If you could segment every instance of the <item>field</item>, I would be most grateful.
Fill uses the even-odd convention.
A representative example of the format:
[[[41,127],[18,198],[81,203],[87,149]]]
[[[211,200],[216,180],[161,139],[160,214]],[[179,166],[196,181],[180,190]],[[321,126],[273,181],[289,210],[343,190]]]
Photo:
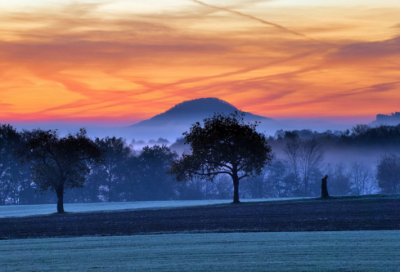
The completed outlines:
[[[277,201],[248,202],[237,205],[226,203],[195,202],[166,207],[142,203],[112,203],[90,211],[93,204],[80,205],[85,212],[70,212],[62,215],[56,214],[32,215],[42,210],[38,206],[26,211],[30,216],[5,217],[6,211],[0,219],[0,271],[7,271],[280,271],[397,271],[400,264],[400,196],[369,196],[365,197],[342,197],[325,200],[317,199],[289,199]]]
[[[52,238],[61,237],[92,236],[118,236],[142,234],[181,233],[272,232],[323,231],[372,230],[400,230],[400,198],[396,196],[377,197],[335,198],[326,200],[316,199],[287,200],[281,201],[247,202],[239,205],[229,204],[220,204],[200,206],[191,206],[157,209],[98,211],[79,213],[53,214],[32,216],[0,218],[0,239]]]
[[[152,201],[130,202],[114,202],[106,203],[108,202],[98,203],[68,203],[64,204],[65,211],[74,213],[81,212],[107,211],[126,210],[152,209],[169,208],[188,206],[209,205],[216,204],[229,203],[229,200],[191,200],[189,201]],[[56,204],[43,204],[41,205],[20,205],[0,206],[0,218],[9,217],[21,217],[35,215],[39,215],[52,214],[56,212]]]
[[[128,210],[156,209],[160,209],[181,207],[202,206],[220,204],[227,204],[233,201],[231,200],[180,200],[178,201],[149,201],[127,202],[89,203],[68,203],[64,204],[65,211],[74,213],[81,212],[107,211]],[[39,215],[52,214],[56,212],[56,204],[42,204],[40,205],[18,205],[0,206],[0,218],[9,217],[21,217],[35,215]],[[280,201],[283,199],[250,199],[245,202],[270,201]],[[308,199],[306,198],[286,198],[286,200],[295,199]]]
[[[355,232],[346,231],[342,232],[266,233],[178,234],[103,237],[33,239],[0,241],[0,262],[2,271],[380,271],[398,271],[400,264],[400,231],[359,231]]]

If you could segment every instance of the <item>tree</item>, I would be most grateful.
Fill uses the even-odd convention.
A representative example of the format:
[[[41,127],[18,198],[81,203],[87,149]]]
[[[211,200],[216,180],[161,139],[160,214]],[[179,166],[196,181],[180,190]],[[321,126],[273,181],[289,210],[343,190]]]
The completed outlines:
[[[277,198],[282,197],[286,197],[291,196],[293,189],[290,183],[285,183],[285,178],[287,175],[287,168],[285,164],[280,160],[274,159],[270,167],[269,166],[266,172],[265,189],[268,197]]]
[[[65,137],[60,138],[56,130],[45,131],[38,129],[30,132],[26,130],[23,134],[24,138],[24,145],[20,152],[21,159],[32,163],[33,180],[41,191],[45,191],[49,190],[56,193],[57,197],[57,213],[64,213],[63,201],[64,195],[64,191],[69,188],[82,188],[90,170],[90,166],[95,163],[100,163],[103,157],[99,148],[92,140],[87,137],[85,129],[81,129],[77,134],[69,134]]]
[[[211,180],[219,174],[226,174],[230,176],[233,182],[234,192],[233,203],[239,203],[239,182],[244,178],[261,174],[263,168],[272,158],[271,149],[267,142],[265,135],[256,131],[258,123],[252,124],[251,123],[245,124],[243,120],[245,114],[237,113],[228,115],[216,114],[213,117],[204,119],[204,126],[197,122],[190,128],[190,132],[183,133],[185,139],[185,143],[191,145],[191,154],[183,154],[181,158],[174,162],[169,172],[176,175],[178,181],[183,181],[188,180],[196,176],[206,180]]]
[[[287,143],[284,149],[284,151],[293,169],[295,178],[297,182],[302,181],[304,188],[305,195],[308,196],[310,192],[309,188],[310,186],[310,178],[314,170],[320,165],[324,158],[324,152],[321,145],[318,140],[314,138],[306,140],[299,139],[298,137],[295,137]]]
[[[263,196],[263,189],[265,174],[265,170],[264,168],[260,175],[256,176],[251,179],[249,179],[250,188],[251,198],[262,198]]]
[[[366,194],[367,190],[369,193],[371,190],[371,186],[372,176],[371,172],[368,168],[368,167],[361,163],[357,162],[353,162],[351,166],[350,173],[350,178],[352,183],[352,187],[354,191],[355,194],[358,195]]]
[[[167,200],[175,197],[174,182],[172,176],[168,175],[167,172],[178,155],[165,145],[159,146],[158,144],[151,147],[145,146],[137,159],[136,172],[136,176],[132,177],[138,182],[136,190],[140,190],[140,194],[139,199],[144,200]]]
[[[370,130],[371,129],[370,126],[369,126],[365,124],[357,124],[356,126],[352,128],[353,135],[357,137],[358,136],[367,134]]]
[[[385,155],[380,158],[378,162],[377,171],[377,178],[379,186],[383,193],[400,193],[400,156],[393,154]]]
[[[126,144],[125,140],[121,138],[112,137],[112,138],[107,137],[103,139],[96,138],[95,142],[104,155],[104,160],[102,164],[96,170],[97,181],[100,182],[107,186],[107,201],[119,201],[119,194],[123,193],[124,189],[122,185],[124,179],[123,175],[125,174],[126,164],[128,159],[133,156],[133,152],[130,147]]]
[[[347,172],[346,166],[342,163],[340,163],[333,166],[329,166],[325,171],[328,172],[329,180],[330,180],[328,184],[329,192],[333,195],[347,195],[351,194],[351,187],[350,176]]]
[[[0,205],[6,204],[7,199],[13,199],[12,203],[17,204],[16,197],[18,193],[20,178],[20,166],[19,159],[15,155],[15,150],[19,147],[21,139],[21,135],[10,125],[0,125]]]

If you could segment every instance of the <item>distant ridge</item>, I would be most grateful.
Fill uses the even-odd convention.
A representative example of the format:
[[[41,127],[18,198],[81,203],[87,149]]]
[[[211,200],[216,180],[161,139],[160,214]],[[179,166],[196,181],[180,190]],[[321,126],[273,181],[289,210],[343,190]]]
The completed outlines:
[[[219,113],[228,114],[236,112],[234,111],[242,112],[234,106],[223,100],[216,98],[201,98],[193,100],[185,101],[176,105],[165,112],[131,126],[132,127],[148,127],[172,125],[190,125],[198,121],[202,121],[206,118],[214,115],[214,113]],[[249,113],[246,113],[245,117],[245,121],[249,122],[254,121],[272,121],[273,119]]]

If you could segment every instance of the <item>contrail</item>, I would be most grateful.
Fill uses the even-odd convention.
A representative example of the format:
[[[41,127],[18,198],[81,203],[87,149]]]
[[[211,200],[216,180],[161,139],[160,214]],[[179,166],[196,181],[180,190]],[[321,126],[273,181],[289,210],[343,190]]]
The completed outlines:
[[[158,89],[158,90],[183,84],[197,82],[212,79],[224,78],[224,77],[236,75],[245,73],[263,68],[271,66],[277,64],[283,63],[305,57],[321,50],[318,49],[303,53],[283,59],[260,65],[251,67],[243,68],[235,71],[209,76],[185,79],[171,83],[167,84],[153,84],[149,82],[139,81],[130,81],[143,86],[149,89]],[[259,78],[264,78],[263,76]]]
[[[207,4],[203,2],[196,0],[190,0],[201,5],[215,9],[221,10],[224,11],[254,20],[264,24],[269,25],[291,34],[305,38],[311,40],[318,41],[305,35],[294,31],[287,28],[283,26],[270,22],[261,19],[253,16],[236,11],[225,8],[215,6]]]

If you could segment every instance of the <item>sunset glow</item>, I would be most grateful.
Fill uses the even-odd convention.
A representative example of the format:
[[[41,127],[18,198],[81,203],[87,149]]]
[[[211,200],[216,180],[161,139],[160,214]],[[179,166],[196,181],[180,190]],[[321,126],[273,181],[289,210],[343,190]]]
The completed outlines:
[[[371,119],[378,113],[388,113],[400,110],[400,0],[317,1],[311,0],[266,0],[226,1],[208,0],[84,1],[19,1],[0,1],[0,122],[60,120],[131,124],[158,114],[183,101],[204,97],[218,97],[245,111],[273,118],[329,118]]]

